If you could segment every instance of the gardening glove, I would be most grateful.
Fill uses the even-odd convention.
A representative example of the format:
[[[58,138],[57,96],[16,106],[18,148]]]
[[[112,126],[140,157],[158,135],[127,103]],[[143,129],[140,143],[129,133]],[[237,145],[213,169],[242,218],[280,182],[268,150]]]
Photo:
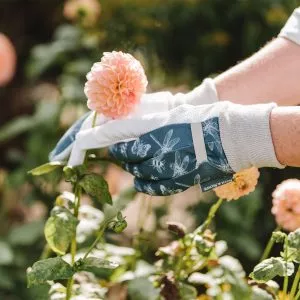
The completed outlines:
[[[100,126],[82,131],[77,134],[68,165],[73,166],[79,165],[83,163],[86,150],[110,146],[111,154],[123,163],[125,169],[132,173],[135,177],[136,190],[153,195],[167,195],[180,192],[196,184],[200,184],[201,190],[206,191],[231,181],[234,173],[253,166],[260,167],[283,167],[277,160],[272,141],[269,122],[270,114],[276,103],[244,106],[226,102],[221,102],[215,104],[195,106],[185,104],[177,107],[168,112],[149,114],[138,118],[110,121]]]
[[[136,109],[128,118],[133,118],[157,112],[165,112],[170,110],[175,107],[185,103],[193,105],[208,104],[217,102],[218,100],[217,92],[212,79],[209,78],[204,80],[202,84],[189,93],[185,94],[180,93],[173,95],[169,92],[159,92],[150,94],[146,94],[142,97],[141,102]],[[77,132],[93,127],[92,126],[94,114],[90,112],[86,114],[76,122],[69,129],[60,140],[53,151],[49,154],[49,161],[62,161],[67,160],[71,152]],[[97,116],[95,127],[101,125],[111,120],[111,118],[105,117],[102,114]]]

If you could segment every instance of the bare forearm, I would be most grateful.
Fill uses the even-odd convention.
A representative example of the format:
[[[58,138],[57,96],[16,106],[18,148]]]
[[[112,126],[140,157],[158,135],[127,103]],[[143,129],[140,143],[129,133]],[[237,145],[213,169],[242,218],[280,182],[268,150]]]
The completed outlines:
[[[273,142],[275,149],[276,155],[279,162],[284,165],[291,166],[295,166],[300,167],[300,107],[277,107],[272,111],[270,119],[271,131]]]
[[[275,102],[279,105],[295,105],[300,103],[300,46],[284,38],[276,38],[262,49],[251,57],[225,72],[214,79],[218,94],[220,100],[227,100],[241,104],[247,104]]]

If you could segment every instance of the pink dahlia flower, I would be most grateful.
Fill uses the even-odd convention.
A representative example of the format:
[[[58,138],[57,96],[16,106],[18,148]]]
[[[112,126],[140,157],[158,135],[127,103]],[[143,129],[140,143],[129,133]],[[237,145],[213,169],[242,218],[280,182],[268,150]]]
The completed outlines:
[[[275,216],[276,222],[284,229],[289,231],[293,231],[300,228],[300,180],[296,179],[288,179],[279,184],[276,188],[272,195],[273,197],[273,206],[271,211]]]
[[[253,191],[254,191],[257,184],[258,183],[259,173],[258,169],[254,167],[251,167],[251,168],[243,170],[235,174],[232,182],[226,184],[218,187],[214,189],[215,192],[218,197],[223,199],[230,200],[236,200],[243,196],[247,195]]]
[[[105,52],[100,62],[94,64],[90,72],[88,73],[84,91],[88,99],[87,105],[90,109],[109,117],[116,118],[126,117],[136,106],[145,92],[148,82],[143,68],[139,61],[135,59],[132,55],[126,53],[113,51],[114,52]]]
[[[97,21],[100,15],[101,11],[101,6],[98,0],[68,0],[65,4],[64,8],[64,12],[63,12],[66,19],[74,21],[80,20],[84,26],[93,26]]]
[[[11,80],[15,73],[16,63],[16,53],[14,47],[10,41],[5,35],[0,33],[0,86],[4,86],[5,85]]]

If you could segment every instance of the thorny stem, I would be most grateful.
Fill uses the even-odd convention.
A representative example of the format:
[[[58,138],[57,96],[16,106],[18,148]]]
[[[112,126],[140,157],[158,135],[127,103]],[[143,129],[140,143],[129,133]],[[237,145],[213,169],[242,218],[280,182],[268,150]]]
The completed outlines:
[[[260,260],[260,262],[268,258],[271,251],[274,245],[275,241],[272,237],[272,235],[268,242],[264,251]],[[280,226],[278,226],[275,230],[275,232],[280,230]]]
[[[75,194],[75,199],[74,216],[77,220],[78,218],[80,204],[81,192],[81,187],[76,182],[74,190]],[[71,261],[72,265],[74,265],[77,248],[76,235],[76,230],[75,228],[75,232],[71,242]],[[72,293],[73,281],[74,283],[73,275],[68,281],[67,285],[66,300],[67,300],[71,299]]]
[[[283,290],[285,299],[288,299],[287,291],[288,287],[288,282],[289,278],[287,272],[287,265],[288,261],[287,263],[288,249],[288,238],[286,235],[284,243],[284,252],[285,268],[285,272],[284,283]]]
[[[295,294],[300,280],[300,267],[299,265],[298,270],[294,279],[291,291],[290,298],[293,299],[294,299],[294,297]],[[300,288],[299,290],[298,294],[300,292]],[[297,296],[295,297],[296,299],[297,297]]]

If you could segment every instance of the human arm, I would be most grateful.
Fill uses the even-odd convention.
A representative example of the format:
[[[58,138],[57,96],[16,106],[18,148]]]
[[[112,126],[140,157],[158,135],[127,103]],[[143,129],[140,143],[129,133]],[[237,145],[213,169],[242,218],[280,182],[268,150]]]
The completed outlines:
[[[300,103],[300,86],[299,82],[300,74],[300,7],[293,13],[277,38],[270,42],[264,47],[252,56],[216,77],[214,80],[218,94],[219,100],[229,100],[236,103],[243,104],[265,103],[273,101],[280,105],[295,105]]]
[[[277,107],[273,109],[270,118],[270,123],[272,138],[275,150],[276,156],[278,160],[281,164],[289,166],[300,167],[300,107]]]

